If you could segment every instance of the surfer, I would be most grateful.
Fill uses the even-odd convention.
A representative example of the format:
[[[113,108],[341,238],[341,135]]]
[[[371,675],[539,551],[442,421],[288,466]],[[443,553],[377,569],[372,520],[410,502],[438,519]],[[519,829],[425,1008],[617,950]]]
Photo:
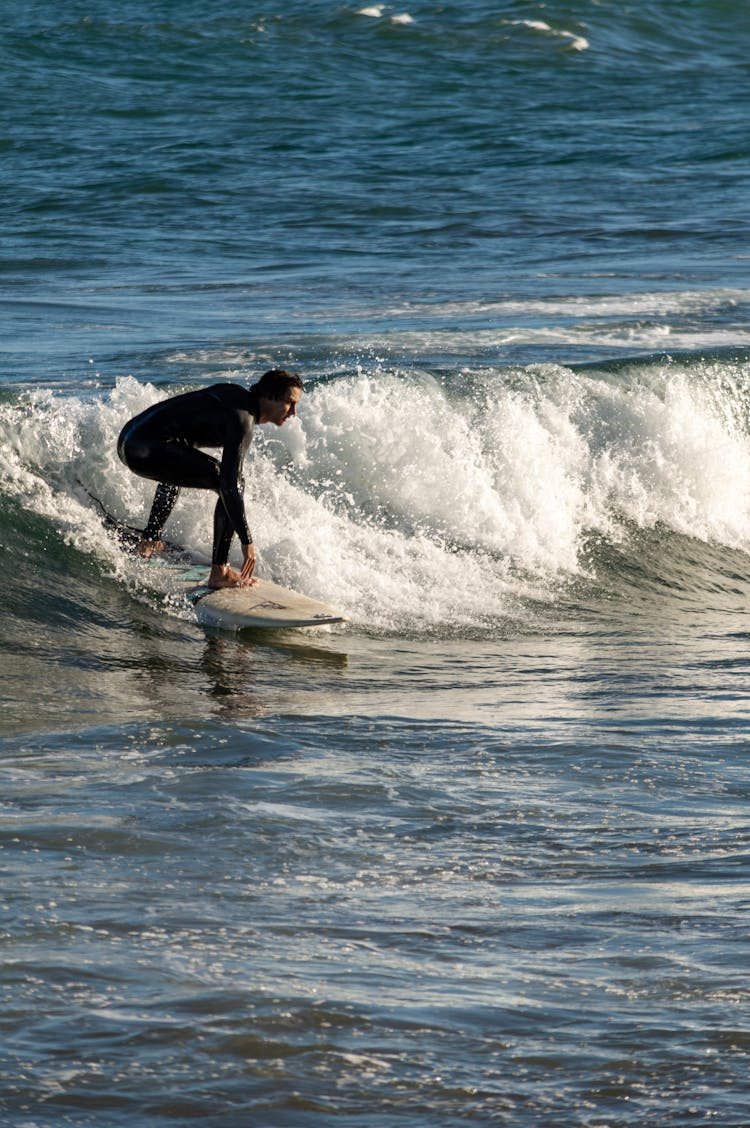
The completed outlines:
[[[224,382],[158,402],[129,421],[121,431],[116,449],[121,460],[135,474],[158,482],[150,515],[137,549],[145,558],[166,548],[160,535],[173,509],[181,487],[211,490],[219,494],[214,512],[212,564],[207,586],[214,588],[250,586],[257,559],[245,512],[243,463],[256,424],[273,423],[278,427],[294,415],[302,393],[302,381],[298,375],[279,369],[268,371],[250,388]],[[242,547],[243,563],[239,573],[228,564],[230,545],[235,532]],[[198,448],[222,447],[221,461]]]

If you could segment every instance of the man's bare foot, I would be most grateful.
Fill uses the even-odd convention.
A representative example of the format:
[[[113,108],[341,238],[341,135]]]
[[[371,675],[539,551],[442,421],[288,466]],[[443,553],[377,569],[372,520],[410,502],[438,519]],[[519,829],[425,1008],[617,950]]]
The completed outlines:
[[[209,576],[207,586],[214,589],[253,586],[257,581],[252,579],[248,580],[243,580],[239,572],[228,565],[212,565]]]
[[[167,546],[165,542],[161,540],[154,540],[144,537],[142,537],[138,544],[137,549],[138,554],[145,558],[149,558],[154,554],[164,552]]]

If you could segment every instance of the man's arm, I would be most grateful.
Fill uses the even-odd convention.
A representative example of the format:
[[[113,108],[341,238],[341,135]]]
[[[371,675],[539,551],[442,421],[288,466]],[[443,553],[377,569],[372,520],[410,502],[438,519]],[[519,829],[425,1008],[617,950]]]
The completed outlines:
[[[219,492],[234,531],[238,536],[244,550],[246,546],[252,547],[252,538],[248,527],[243,495],[244,479],[242,472],[245,457],[252,435],[252,422],[246,412],[236,412],[231,415],[228,423],[221,461],[219,485]]]

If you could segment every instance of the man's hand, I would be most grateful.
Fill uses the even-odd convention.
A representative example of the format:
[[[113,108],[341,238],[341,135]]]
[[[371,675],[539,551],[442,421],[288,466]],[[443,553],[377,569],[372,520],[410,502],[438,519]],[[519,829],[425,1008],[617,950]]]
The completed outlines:
[[[242,544],[243,562],[240,574],[241,580],[244,584],[256,583],[257,581],[253,580],[253,574],[256,564],[256,556],[253,544]]]

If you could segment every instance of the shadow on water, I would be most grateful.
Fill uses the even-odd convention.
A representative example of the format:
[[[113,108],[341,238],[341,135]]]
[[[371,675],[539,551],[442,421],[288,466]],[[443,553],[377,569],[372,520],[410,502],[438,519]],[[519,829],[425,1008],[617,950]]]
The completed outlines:
[[[207,636],[200,661],[206,694],[214,701],[214,710],[228,717],[262,715],[269,711],[270,697],[283,708],[283,695],[299,697],[300,685],[313,668],[318,689],[329,671],[334,674],[347,668],[348,654],[317,646],[312,642],[296,642],[280,632],[264,632],[259,630],[236,636],[213,632]],[[269,692],[269,676],[273,682],[273,690]]]

